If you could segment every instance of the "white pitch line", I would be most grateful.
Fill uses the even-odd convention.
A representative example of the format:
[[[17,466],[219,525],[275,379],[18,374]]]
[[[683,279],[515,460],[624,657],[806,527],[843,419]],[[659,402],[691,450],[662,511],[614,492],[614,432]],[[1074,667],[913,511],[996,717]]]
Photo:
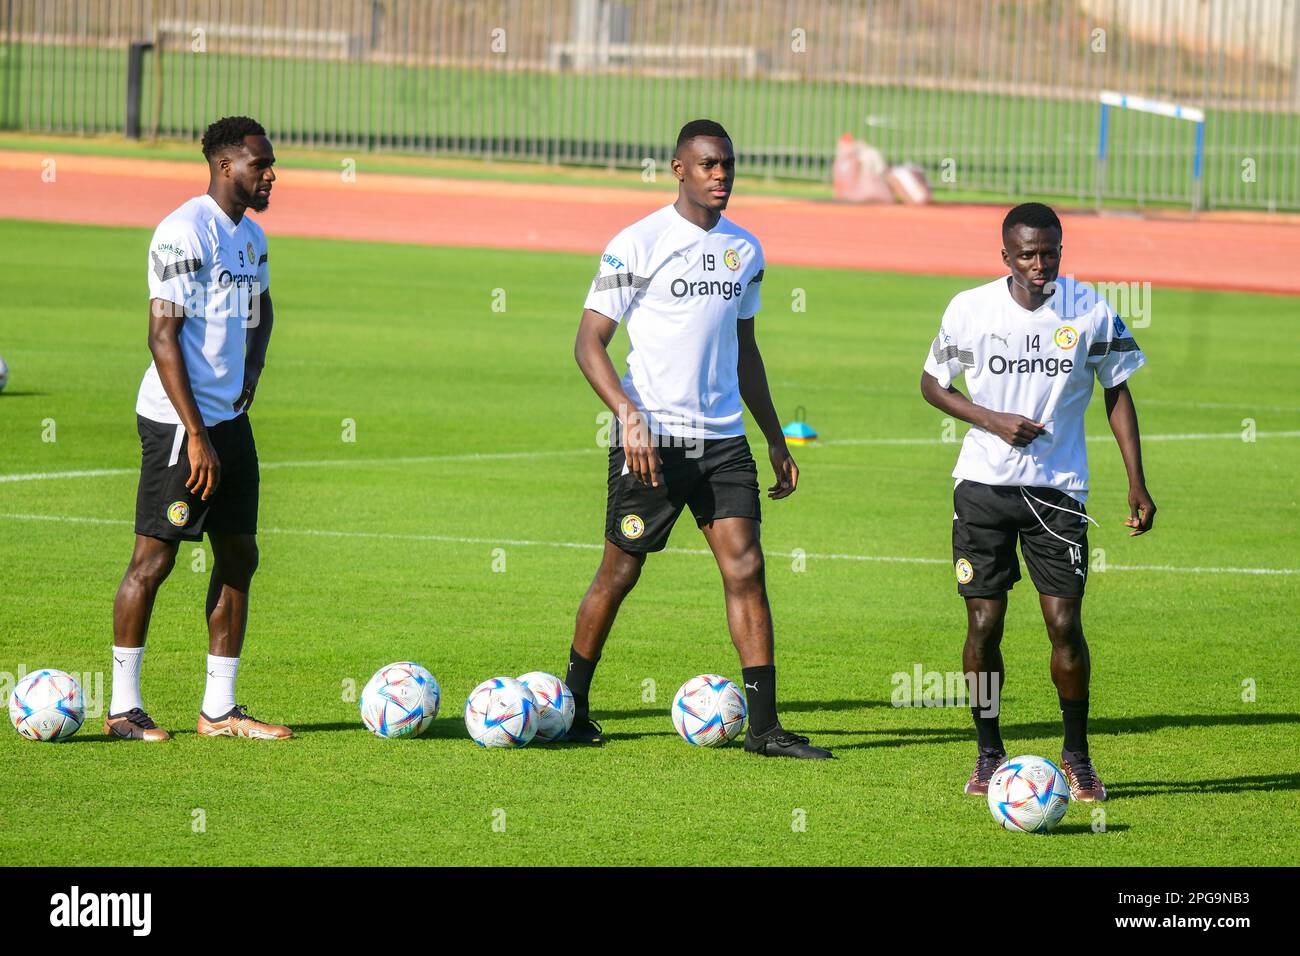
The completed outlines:
[[[813,447],[817,445],[918,445],[959,444],[957,441],[945,442],[937,438],[869,438],[865,439],[840,439],[818,440]],[[1191,433],[1145,434],[1141,435],[1142,442],[1161,442],[1185,440],[1228,440],[1243,441],[1243,433],[1240,431],[1210,433],[1206,432]],[[1255,433],[1255,438],[1300,438],[1300,429],[1289,431],[1259,431]],[[1085,439],[1091,443],[1105,443],[1115,441],[1112,435],[1088,435]]]
[[[500,546],[541,547],[598,551],[604,549],[604,543],[582,542],[562,542],[494,537],[470,537],[426,534],[283,528],[270,527],[260,529],[259,534],[265,534],[394,541],[427,542]],[[1120,571],[1201,574],[1300,575],[1300,569],[1290,568],[1188,567],[1165,565],[1112,565],[1106,569]],[[767,551],[767,557],[791,558],[798,557],[815,560],[942,565],[951,564],[947,559],[917,557],[805,552],[800,555],[790,552]],[[0,519],[116,526],[133,526],[134,522],[126,519],[8,513],[0,513]],[[664,553],[711,556],[709,549],[667,548]]]
[[[1243,431],[1233,432],[1141,435],[1142,441],[1154,441],[1205,440],[1228,440],[1243,441]],[[1300,429],[1289,431],[1262,431],[1254,433],[1256,438],[1295,438],[1300,437]],[[1111,436],[1097,436],[1088,436],[1087,440],[1091,442],[1100,442],[1114,440]]]
[[[129,468],[98,469],[55,472],[24,473],[0,475],[0,483],[49,480],[71,478],[114,476],[139,473],[139,467],[133,469]]]
[[[262,469],[313,468],[355,466],[373,466],[378,467],[396,465],[537,459],[591,455],[606,450],[598,445],[588,449],[554,450],[493,453],[473,453],[383,458],[307,460],[259,463]],[[6,483],[92,477],[118,476],[138,474],[138,468],[114,468],[28,473],[0,474],[0,483]],[[820,440],[810,447],[829,446],[918,446],[955,444],[959,442],[945,442],[939,438],[908,437],[904,438],[854,438]],[[1142,435],[1143,442],[1159,442],[1185,440],[1242,440],[1242,432],[1152,434]],[[1300,438],[1300,430],[1286,431],[1260,431],[1254,436],[1258,439],[1281,439]],[[1108,442],[1114,440],[1108,435],[1087,436],[1088,442]]]
[[[1150,405],[1183,408],[1223,410],[1242,410],[1256,412],[1300,413],[1300,407],[1292,406],[1284,406],[1264,405],[1248,403],[1192,402],[1176,400],[1155,399],[1143,396],[1142,405]]]
[[[271,462],[259,462],[259,468],[266,470],[293,468],[311,468],[353,466],[378,466],[451,462],[493,461],[587,455],[603,450],[598,445],[586,450],[550,450],[529,452],[477,453],[381,458],[335,459]],[[139,473],[139,467],[129,468],[98,469],[0,475],[0,483],[104,476],[135,475]]]

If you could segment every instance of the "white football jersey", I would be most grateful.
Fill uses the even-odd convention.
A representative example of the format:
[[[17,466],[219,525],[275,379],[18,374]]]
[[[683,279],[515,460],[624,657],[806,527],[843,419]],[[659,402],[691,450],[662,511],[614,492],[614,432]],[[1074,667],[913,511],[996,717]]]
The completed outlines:
[[[723,218],[708,232],[689,222],[669,204],[620,232],[607,246],[584,306],[626,324],[631,345],[622,384],[629,397],[647,417],[652,433],[688,439],[715,439],[744,435],[743,410],[739,389],[737,321],[751,319],[758,312],[764,264],[760,243],[752,234]]]
[[[184,305],[186,317],[181,325],[179,341],[191,387],[206,427],[237,417],[233,405],[243,389],[247,326],[259,294],[269,289],[268,251],[264,231],[246,213],[236,225],[210,196],[204,194],[188,201],[160,222],[150,243],[148,269],[149,297]],[[161,423],[180,424],[180,419],[163,388],[156,366],[151,362],[138,392],[136,411],[141,416]]]
[[[953,477],[991,485],[1057,488],[1084,502],[1088,487],[1088,468],[1083,416],[1092,395],[1094,376],[1107,389],[1124,382],[1146,359],[1115,310],[1086,285],[1062,276],[1052,297],[1034,312],[1017,305],[1010,292],[1008,275],[957,295],[950,302],[923,368],[947,388],[962,373],[972,402],[995,411],[1019,414],[1045,426],[1046,431],[1023,448],[1013,447],[994,435],[972,425],[965,436]]]

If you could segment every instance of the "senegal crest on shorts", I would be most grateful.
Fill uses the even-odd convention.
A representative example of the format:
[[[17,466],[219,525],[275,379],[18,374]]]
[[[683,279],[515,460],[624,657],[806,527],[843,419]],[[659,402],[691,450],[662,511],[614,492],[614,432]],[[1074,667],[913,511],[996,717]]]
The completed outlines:
[[[644,524],[641,518],[635,514],[631,514],[626,516],[621,520],[620,527],[622,534],[629,539],[635,539],[640,537],[644,531]]]
[[[741,261],[738,253],[735,249],[729,248],[725,252],[723,257],[724,263],[731,271],[735,271],[740,268]]]
[[[1054,340],[1057,346],[1065,350],[1073,349],[1078,340],[1078,335],[1076,331],[1072,326],[1064,325],[1056,330],[1054,334]]]
[[[956,576],[959,584],[969,584],[973,579],[974,574],[972,566],[968,560],[964,558],[959,558],[955,565]]]
[[[167,509],[166,514],[170,523],[178,527],[182,527],[187,524],[189,516],[189,505],[184,501],[179,500],[172,503]]]

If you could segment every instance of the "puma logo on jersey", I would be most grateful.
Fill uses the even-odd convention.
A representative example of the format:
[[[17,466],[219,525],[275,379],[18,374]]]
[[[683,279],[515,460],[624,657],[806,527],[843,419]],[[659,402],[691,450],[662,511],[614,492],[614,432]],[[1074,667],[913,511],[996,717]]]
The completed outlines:
[[[1004,348],[1010,348],[1008,340],[1008,337],[1001,336],[994,333],[989,333],[990,337],[997,340],[1001,341]]]

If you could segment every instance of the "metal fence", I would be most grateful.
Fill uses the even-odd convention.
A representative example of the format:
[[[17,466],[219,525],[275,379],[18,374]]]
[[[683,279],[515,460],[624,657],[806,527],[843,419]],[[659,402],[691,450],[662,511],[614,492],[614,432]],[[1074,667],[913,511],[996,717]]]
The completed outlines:
[[[1099,93],[1109,89],[1204,110],[1204,205],[1300,210],[1300,12],[1293,0],[650,0],[0,0],[0,129],[55,133],[118,133],[128,124],[128,47],[143,43],[137,105],[144,134],[195,139],[212,118],[234,112],[256,115],[283,146],[387,150],[635,168],[665,158],[676,129],[686,119],[709,115],[729,127],[747,173],[808,180],[828,180],[837,137],[847,131],[879,148],[890,162],[915,162],[927,170],[938,194],[1036,195],[1091,202],[1098,189]],[[1194,194],[1192,125],[1154,114],[1117,109],[1110,120],[1105,196],[1139,203],[1188,202]]]

